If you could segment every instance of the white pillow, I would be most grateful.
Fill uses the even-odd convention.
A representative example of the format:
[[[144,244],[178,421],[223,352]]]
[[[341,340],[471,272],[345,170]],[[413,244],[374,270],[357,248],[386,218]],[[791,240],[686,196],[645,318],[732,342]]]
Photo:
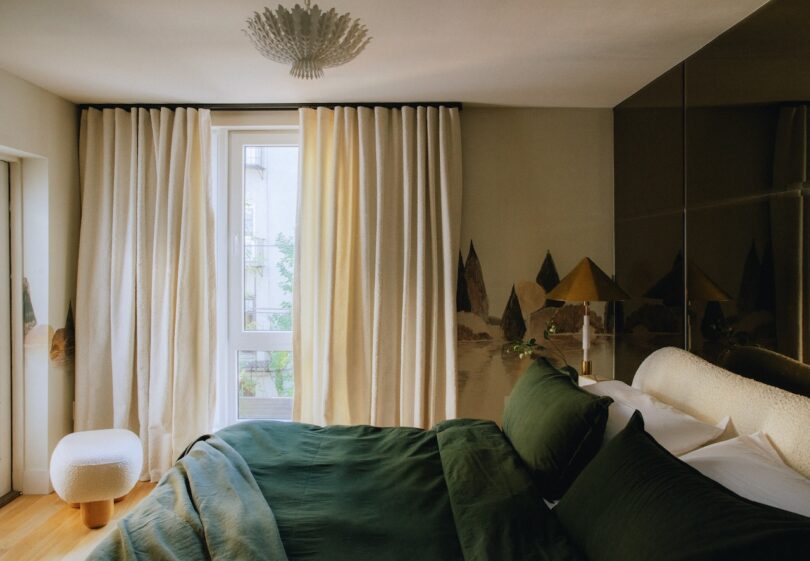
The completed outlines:
[[[759,432],[752,435],[742,435],[738,437],[701,448],[681,457],[683,461],[695,468],[706,476],[741,496],[750,500],[810,517],[810,481],[792,469],[783,462],[765,434]]]
[[[725,430],[729,420],[727,417],[717,426],[705,423],[618,380],[602,381],[582,388],[595,395],[610,396],[614,401],[610,406],[603,444],[607,442],[624,429],[635,410],[641,411],[644,420],[645,430],[659,443],[671,453],[677,456],[691,451],[719,437]]]

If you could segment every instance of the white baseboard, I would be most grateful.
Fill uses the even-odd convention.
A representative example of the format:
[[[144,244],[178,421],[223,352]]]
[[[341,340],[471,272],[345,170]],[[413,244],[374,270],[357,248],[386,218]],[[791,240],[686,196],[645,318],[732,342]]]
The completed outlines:
[[[34,469],[25,470],[23,474],[23,483],[21,491],[24,494],[49,494],[53,489],[50,480],[50,475],[48,470]]]

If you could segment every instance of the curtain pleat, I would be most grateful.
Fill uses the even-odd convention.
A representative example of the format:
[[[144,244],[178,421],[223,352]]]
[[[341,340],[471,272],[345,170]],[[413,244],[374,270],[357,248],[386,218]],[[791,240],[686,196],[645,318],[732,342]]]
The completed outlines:
[[[455,258],[458,252],[461,187],[461,147],[458,109],[426,108],[341,108],[300,110],[302,148],[293,315],[293,341],[296,384],[294,418],[321,424],[357,424],[427,426],[456,414],[455,372]]]
[[[158,480],[192,439],[210,429],[214,409],[215,351],[215,286],[213,194],[210,175],[211,139],[210,113],[206,110],[134,109],[127,111],[122,109],[86,110],[82,112],[80,150],[82,205],[76,321],[76,429],[127,428],[140,435],[145,461],[141,479]]]

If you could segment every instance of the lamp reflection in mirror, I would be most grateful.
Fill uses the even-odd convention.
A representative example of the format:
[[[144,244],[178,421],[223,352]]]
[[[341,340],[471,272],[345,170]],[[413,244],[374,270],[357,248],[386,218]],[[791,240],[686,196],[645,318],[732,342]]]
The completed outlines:
[[[583,357],[581,374],[585,376],[591,375],[592,371],[589,352],[590,348],[590,327],[589,308],[590,302],[626,300],[631,297],[622,289],[587,256],[546,295],[548,299],[579,302],[583,302],[584,310],[582,340]]]
[[[693,316],[692,306],[696,302],[706,302],[708,308],[711,303],[724,302],[734,300],[731,296],[690,259],[687,259],[686,278],[686,289],[684,293],[684,262],[683,255],[679,252],[676,257],[671,270],[643,295],[646,298],[662,300],[664,306],[680,306],[686,299],[686,310],[687,316],[686,327],[686,349],[692,350],[692,339],[691,320]]]

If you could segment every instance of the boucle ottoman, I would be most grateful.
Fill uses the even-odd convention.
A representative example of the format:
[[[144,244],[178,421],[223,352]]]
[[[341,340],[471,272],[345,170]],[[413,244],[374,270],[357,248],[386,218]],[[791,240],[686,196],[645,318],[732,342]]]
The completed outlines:
[[[79,503],[83,523],[89,528],[98,528],[106,525],[112,515],[114,499],[122,497],[131,491],[137,481],[142,468],[143,454],[139,438],[131,431],[120,429],[107,429],[72,433],[62,438],[56,447],[51,458],[50,473],[52,484],[57,495],[66,503]]]

